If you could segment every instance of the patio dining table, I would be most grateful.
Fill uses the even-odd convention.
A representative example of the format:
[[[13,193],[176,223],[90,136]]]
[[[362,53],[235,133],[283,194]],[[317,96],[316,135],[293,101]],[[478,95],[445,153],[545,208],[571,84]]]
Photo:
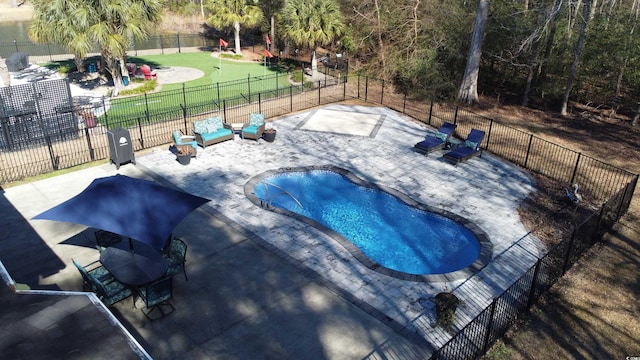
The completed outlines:
[[[122,241],[105,249],[100,256],[100,261],[105,267],[117,280],[126,285],[134,287],[138,287],[152,282],[158,279],[164,275],[168,268],[168,262],[159,251],[145,243],[131,240],[129,241]]]

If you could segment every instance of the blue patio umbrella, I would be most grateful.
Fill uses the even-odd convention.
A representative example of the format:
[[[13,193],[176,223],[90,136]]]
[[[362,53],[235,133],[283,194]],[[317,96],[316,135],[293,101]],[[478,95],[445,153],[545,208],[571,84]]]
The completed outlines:
[[[119,174],[114,176],[99,178],[95,179],[86,189],[72,198],[32,218],[76,223],[116,233],[128,238],[143,242],[157,249],[162,249],[176,226],[191,212],[210,200],[181,191],[172,189],[146,180],[134,178]]]

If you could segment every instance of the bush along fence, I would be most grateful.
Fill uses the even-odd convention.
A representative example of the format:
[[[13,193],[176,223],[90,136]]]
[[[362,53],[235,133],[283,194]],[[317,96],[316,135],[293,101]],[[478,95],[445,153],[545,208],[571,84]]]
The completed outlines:
[[[311,88],[301,85],[273,86],[274,79],[268,77],[264,84],[255,83],[249,78],[244,86],[236,82],[223,83],[193,88],[184,87],[179,91],[145,95],[127,99],[101,103],[104,114],[91,120],[90,124],[70,130],[57,129],[26,145],[16,149],[0,148],[0,159],[2,163],[0,180],[4,183],[109,157],[106,131],[121,127],[129,130],[135,151],[172,143],[171,134],[176,128],[191,134],[194,121],[216,114],[222,115],[227,123],[246,122],[251,112],[259,112],[270,118],[322,105],[353,99],[358,99],[379,104],[403,113],[434,127],[448,121],[458,124],[455,135],[462,140],[472,127],[484,130],[486,134],[482,148],[534,172],[568,184],[580,183],[602,206],[576,226],[570,236],[562,239],[526,273],[462,328],[442,347],[433,354],[432,358],[472,359],[482,354],[499,338],[504,334],[520,313],[533,305],[540,296],[566,272],[585,250],[598,240],[628,210],[638,179],[638,175],[536,137],[456,106],[413,100],[406,95],[395,93],[392,87],[383,81],[357,75],[339,78],[333,77],[315,82]],[[124,108],[135,106],[144,110],[138,112],[118,112],[120,106]],[[78,118],[88,117],[79,108],[74,110]],[[53,134],[58,136],[59,141],[52,141]]]

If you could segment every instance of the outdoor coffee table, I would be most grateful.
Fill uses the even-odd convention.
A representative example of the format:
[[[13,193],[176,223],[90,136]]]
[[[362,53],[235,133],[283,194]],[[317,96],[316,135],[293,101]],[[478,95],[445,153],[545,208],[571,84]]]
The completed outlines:
[[[166,272],[169,264],[159,251],[144,243],[131,240],[125,240],[107,248],[101,252],[100,261],[104,266],[117,280],[126,285],[137,287],[153,282],[163,276]],[[133,250],[129,247],[132,246]]]
[[[243,138],[242,133],[242,129],[243,129],[245,124],[243,123],[230,123],[232,130],[234,133],[239,135],[241,139]]]

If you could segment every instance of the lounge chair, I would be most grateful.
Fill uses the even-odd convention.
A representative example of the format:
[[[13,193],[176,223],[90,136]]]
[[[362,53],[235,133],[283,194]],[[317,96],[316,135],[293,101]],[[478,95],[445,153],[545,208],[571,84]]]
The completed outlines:
[[[480,146],[486,132],[476,129],[472,129],[464,143],[461,144],[457,147],[449,152],[444,154],[443,157],[446,160],[456,165],[461,162],[465,161],[475,156],[481,156],[482,150]]]
[[[429,135],[422,141],[414,145],[414,148],[418,151],[422,153],[427,154],[430,152],[441,149],[445,147],[449,144],[449,140],[455,129],[457,125],[447,122],[445,122],[436,132],[434,135]]]

